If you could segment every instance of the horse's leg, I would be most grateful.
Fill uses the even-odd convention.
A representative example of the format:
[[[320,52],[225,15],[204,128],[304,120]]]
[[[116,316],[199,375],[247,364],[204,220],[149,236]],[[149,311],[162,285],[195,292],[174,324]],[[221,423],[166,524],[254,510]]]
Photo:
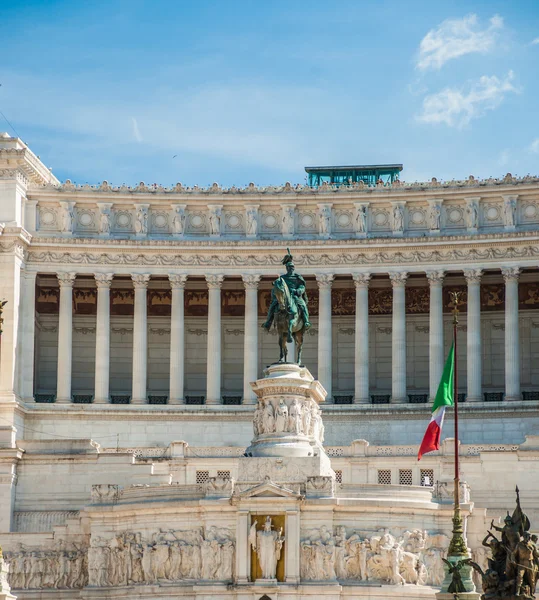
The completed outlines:
[[[301,366],[302,357],[303,335],[303,329],[295,334],[296,345],[297,349],[297,364]]]
[[[288,362],[288,354],[287,339],[288,335],[285,331],[282,336],[281,339],[282,347],[283,345],[284,361],[285,363]]]
[[[283,347],[282,335],[279,335],[279,339],[280,355],[279,362],[283,362],[283,358],[284,354]]]

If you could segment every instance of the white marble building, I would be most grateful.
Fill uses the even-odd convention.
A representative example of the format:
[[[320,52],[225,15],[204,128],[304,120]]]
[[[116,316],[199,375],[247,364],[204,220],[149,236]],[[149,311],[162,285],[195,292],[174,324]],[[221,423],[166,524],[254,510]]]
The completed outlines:
[[[19,139],[0,136],[0,264],[4,305],[0,362],[0,541],[12,549],[20,543],[32,549],[68,533],[80,541],[89,530],[79,526],[94,485],[130,486],[179,482],[188,486],[205,485],[211,478],[237,478],[238,460],[251,441],[255,396],[250,385],[277,356],[277,337],[262,330],[272,280],[282,271],[281,259],[288,245],[307,284],[313,324],[304,346],[304,363],[329,392],[323,410],[326,448],[340,486],[376,485],[380,496],[405,486],[431,487],[441,496],[452,478],[450,448],[417,461],[415,457],[451,339],[450,289],[462,289],[466,294],[459,327],[459,387],[462,402],[461,444],[463,476],[487,520],[512,506],[512,490],[517,483],[532,515],[539,523],[538,444],[539,420],[539,178],[437,182],[371,187],[295,187],[197,188],[149,186],[142,183],[134,188],[62,184]],[[380,511],[364,529],[375,532],[386,526]],[[478,549],[483,520],[478,526],[469,543]],[[400,534],[412,525],[395,522],[386,524]],[[110,596],[64,594],[62,598]],[[19,598],[41,597],[21,590]]]

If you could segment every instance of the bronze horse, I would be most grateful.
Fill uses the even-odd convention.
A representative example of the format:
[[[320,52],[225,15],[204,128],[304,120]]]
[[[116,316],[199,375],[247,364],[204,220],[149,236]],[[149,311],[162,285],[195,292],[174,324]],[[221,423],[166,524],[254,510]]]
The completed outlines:
[[[294,340],[296,344],[296,352],[297,364],[301,364],[303,342],[305,329],[303,320],[293,297],[285,280],[281,276],[274,281],[272,292],[278,303],[278,308],[275,313],[275,325],[277,329],[279,338],[280,354],[279,363],[287,362],[288,355],[287,342],[290,343]]]

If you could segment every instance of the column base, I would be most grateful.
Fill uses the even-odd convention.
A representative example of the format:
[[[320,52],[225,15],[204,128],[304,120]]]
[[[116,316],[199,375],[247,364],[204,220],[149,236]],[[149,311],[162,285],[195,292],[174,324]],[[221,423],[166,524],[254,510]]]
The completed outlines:
[[[220,405],[222,404],[221,399],[206,399],[205,405]]]
[[[517,394],[519,395],[509,396],[508,395],[504,397],[504,401],[509,402],[518,402],[522,400],[521,394]]]
[[[131,404],[135,404],[140,405],[147,404],[147,398],[132,398],[131,400]]]
[[[93,404],[106,404],[110,403],[110,398],[108,397],[104,397],[102,398],[94,398]]]
[[[169,398],[169,405],[184,405],[185,403],[185,399],[183,398]]]
[[[365,398],[357,398],[355,397],[353,401],[353,404],[371,404],[371,401],[369,397]]]
[[[56,400],[56,404],[70,404],[72,403],[72,399],[70,398],[61,398],[57,397]]]
[[[407,403],[407,398],[405,397],[391,397],[390,400],[390,404],[403,404]]]
[[[467,396],[466,399],[466,403],[478,402],[482,402],[483,400],[482,396]]]

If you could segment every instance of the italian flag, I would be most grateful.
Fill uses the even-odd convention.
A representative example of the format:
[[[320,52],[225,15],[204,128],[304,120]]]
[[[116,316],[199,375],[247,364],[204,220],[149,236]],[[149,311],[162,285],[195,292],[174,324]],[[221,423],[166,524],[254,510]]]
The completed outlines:
[[[452,343],[444,368],[442,376],[433,405],[431,420],[427,428],[418,453],[418,460],[420,460],[423,454],[440,449],[440,439],[446,407],[454,405],[453,381],[454,379],[454,346]]]

